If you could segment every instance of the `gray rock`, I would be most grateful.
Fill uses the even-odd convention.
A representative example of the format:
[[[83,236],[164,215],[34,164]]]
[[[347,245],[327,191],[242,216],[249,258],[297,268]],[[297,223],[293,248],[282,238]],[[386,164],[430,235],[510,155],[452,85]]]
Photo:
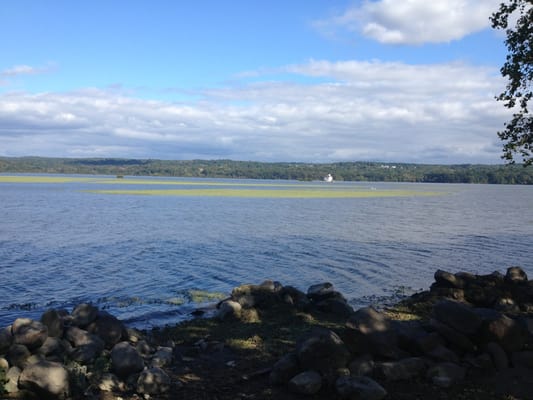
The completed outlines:
[[[39,393],[43,396],[52,396],[56,398],[64,398],[69,396],[69,378],[68,373],[64,366],[58,363],[45,361],[40,361],[40,362],[30,365],[23,370],[19,379],[19,387],[22,388]]]
[[[425,370],[427,366],[425,361],[421,358],[415,357],[407,358],[394,362],[384,362],[376,364],[376,368],[382,376],[391,381],[406,380],[414,378],[421,375]]]
[[[476,333],[480,327],[482,322],[481,318],[476,313],[472,308],[462,303],[450,300],[443,300],[434,305],[433,312],[435,319],[447,325],[457,331],[466,335],[471,335]]]
[[[3,387],[6,392],[9,393],[16,393],[19,391],[18,384],[19,378],[22,371],[21,369],[15,366],[12,366],[6,373],[6,374],[5,378],[7,382],[5,382]]]
[[[13,344],[9,349],[6,354],[6,358],[11,366],[15,366],[23,370],[28,364],[28,360],[31,355],[31,353],[27,347],[23,345],[17,344]]]
[[[43,323],[26,318],[19,318],[14,321],[12,328],[14,343],[24,345],[31,350],[38,348],[43,344],[48,336],[48,328]]]
[[[505,276],[505,280],[506,282],[514,284],[519,283],[524,283],[528,281],[528,279],[527,275],[523,269],[521,267],[515,266],[516,267],[512,267],[508,268]]]
[[[230,300],[226,300],[220,304],[216,314],[216,317],[221,320],[234,319],[238,319],[241,317],[242,307],[240,303],[235,301]]]
[[[13,342],[13,338],[11,326],[7,326],[9,327],[0,328],[0,354],[2,354],[6,352],[12,344]]]
[[[307,295],[310,299],[315,300],[321,300],[326,298],[330,296],[334,293],[334,285],[328,282],[324,282],[326,283],[321,283],[310,286],[307,291]]]
[[[350,372],[350,375],[355,377],[358,376],[369,376],[373,374],[375,366],[375,363],[371,355],[367,354],[359,357],[354,360],[350,363],[348,367]]]
[[[533,351],[523,351],[521,352],[516,352],[512,354],[512,362],[514,367],[521,367],[526,368],[533,369]]]
[[[430,351],[426,353],[427,356],[437,361],[445,361],[455,363],[459,363],[460,361],[459,356],[454,352],[442,345],[436,347]]]
[[[9,368],[9,362],[5,358],[0,356],[0,370],[7,371]]]
[[[291,286],[284,286],[280,291],[279,295],[283,302],[293,305],[296,309],[301,310],[305,310],[309,308],[310,304],[310,300],[305,293]]]
[[[318,372],[314,371],[306,371],[299,374],[294,377],[289,381],[288,386],[289,390],[294,393],[306,395],[313,395],[319,392],[322,386],[322,377]]]
[[[144,370],[140,375],[137,381],[137,392],[145,394],[153,395],[167,392],[170,388],[171,381],[169,376],[160,368],[156,367],[152,367],[152,368]]]
[[[126,386],[124,382],[119,379],[116,375],[109,373],[104,373],[98,381],[97,386],[99,390],[110,392],[121,392],[126,390]]]
[[[154,354],[155,350],[146,340],[140,340],[140,341],[136,343],[135,347],[138,352],[144,357],[149,357],[153,352]]]
[[[45,311],[41,317],[41,321],[48,329],[48,337],[62,337],[64,328],[64,320],[58,311],[54,309],[50,309]]]
[[[503,312],[515,313],[520,311],[520,309],[519,305],[515,303],[515,302],[512,298],[506,297],[502,297],[504,298],[498,298],[495,303],[494,305],[494,309]]]
[[[153,356],[151,362],[152,367],[164,367],[171,364],[172,363],[173,355],[173,349],[170,347],[160,347]]]
[[[72,324],[82,328],[87,326],[91,323],[97,318],[98,314],[98,310],[95,306],[86,303],[82,303],[75,307],[71,314],[72,320]]]
[[[94,344],[96,343],[104,349],[104,343],[102,339],[96,335],[90,333],[84,330],[77,327],[68,327],[65,332],[65,338],[75,347],[86,345]]]
[[[434,273],[434,278],[437,284],[444,287],[448,287],[462,289],[465,287],[465,281],[460,277],[451,273],[439,269]]]
[[[489,342],[487,345],[487,350],[489,354],[496,369],[500,371],[509,367],[509,360],[507,355],[500,345],[494,342]]]
[[[358,310],[350,316],[346,324],[347,329],[345,335],[346,344],[353,353],[370,353],[384,357],[393,359],[398,357],[397,338],[397,331],[386,317],[371,307],[366,307]]]
[[[53,337],[49,336],[43,344],[37,351],[37,353],[46,357],[54,356],[58,356],[58,358],[62,358],[65,353],[65,349],[62,340],[57,337]]]
[[[486,343],[491,342],[496,342],[508,353],[516,352],[522,350],[528,338],[528,333],[526,328],[521,324],[501,313],[498,317],[484,320],[481,330],[481,337]]]
[[[334,297],[330,297],[332,298],[327,298],[316,303],[316,308],[321,311],[329,314],[333,314],[341,316],[347,317],[354,313],[354,309],[350,306],[344,298]]]
[[[307,369],[325,372],[332,371],[346,366],[350,356],[348,349],[338,335],[332,331],[326,330],[321,330],[314,333],[314,335],[299,344],[296,353],[301,367]]]
[[[335,386],[337,392],[343,399],[358,400],[381,400],[387,396],[387,392],[383,387],[373,380],[367,377],[352,377],[342,376],[337,379]]]
[[[112,315],[106,312],[99,312],[97,317],[95,321],[90,324],[87,328],[89,332],[94,334],[101,338],[105,343],[105,348],[111,348],[123,338],[125,330],[125,326],[122,322]]]
[[[466,352],[475,352],[476,348],[475,344],[465,335],[457,331],[445,324],[438,321],[434,319],[430,319],[430,326],[451,344],[456,347]]]
[[[451,363],[440,363],[429,368],[427,372],[427,378],[431,380],[435,385],[446,388],[451,386],[462,381],[466,374],[466,369],[458,365]]]
[[[131,346],[128,342],[120,342],[114,346],[111,352],[111,362],[113,371],[120,377],[126,377],[129,375],[142,371],[144,367],[144,363],[142,358],[135,348]]]
[[[271,385],[283,385],[287,383],[293,377],[297,375],[300,371],[297,356],[293,353],[289,353],[284,356],[280,359],[273,365],[269,378]]]

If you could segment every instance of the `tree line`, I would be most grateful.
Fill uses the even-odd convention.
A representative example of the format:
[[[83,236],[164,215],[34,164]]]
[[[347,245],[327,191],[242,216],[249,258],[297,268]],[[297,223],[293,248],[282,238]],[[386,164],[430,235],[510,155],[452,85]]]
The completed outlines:
[[[0,173],[89,174],[87,175],[155,176],[257,179],[276,179],[310,181],[320,180],[329,173],[338,181],[411,182],[442,183],[522,184],[533,184],[533,168],[525,168],[519,165],[479,165],[471,164],[449,165],[365,162],[312,163],[294,162],[266,162],[219,160],[170,160],[103,158],[86,158],[0,157]]]

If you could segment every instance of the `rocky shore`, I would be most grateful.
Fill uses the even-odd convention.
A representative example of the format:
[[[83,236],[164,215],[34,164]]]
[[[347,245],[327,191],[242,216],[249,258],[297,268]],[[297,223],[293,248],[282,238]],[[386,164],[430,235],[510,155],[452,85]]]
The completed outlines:
[[[45,312],[39,321],[19,318],[11,326],[0,328],[0,398],[103,399],[359,399],[367,400],[427,398],[444,399],[533,399],[533,282],[520,267],[511,267],[503,274],[476,275],[462,272],[454,274],[438,270],[430,290],[415,294],[391,308],[379,309],[367,307],[355,311],[330,282],[313,285],[305,293],[295,288],[270,281],[257,285],[242,285],[233,290],[230,297],[218,303],[214,317],[194,319],[175,326],[143,332],[128,328],[115,317],[89,304],[80,304],[71,311],[51,309]]]

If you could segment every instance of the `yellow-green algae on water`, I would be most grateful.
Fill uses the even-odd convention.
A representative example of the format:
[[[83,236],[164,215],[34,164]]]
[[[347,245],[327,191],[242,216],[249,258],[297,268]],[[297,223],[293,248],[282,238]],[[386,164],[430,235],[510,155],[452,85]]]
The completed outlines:
[[[266,189],[220,189],[181,189],[159,190],[139,189],[141,190],[92,190],[86,191],[91,193],[115,195],[133,195],[156,196],[187,196],[210,197],[228,197],[251,198],[365,198],[388,197],[427,196],[439,195],[441,193],[431,192],[426,192],[411,190],[346,190],[304,189],[300,190],[292,189],[285,190],[281,189],[276,190]]]
[[[56,183],[54,184],[62,183],[85,182],[98,182],[98,179],[94,178],[81,177],[59,176],[29,176],[25,175],[19,176],[14,176],[0,175],[0,183]]]

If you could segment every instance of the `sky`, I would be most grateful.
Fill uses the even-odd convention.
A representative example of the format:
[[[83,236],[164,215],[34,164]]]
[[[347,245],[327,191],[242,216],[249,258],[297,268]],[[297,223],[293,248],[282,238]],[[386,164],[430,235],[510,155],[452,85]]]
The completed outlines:
[[[232,0],[179,1],[175,0],[101,0],[81,1],[59,0],[5,0],[0,2],[0,156],[101,157],[168,159],[218,159],[302,162],[370,161],[445,164],[470,163],[501,164],[502,144],[497,135],[511,114],[495,96],[504,90],[506,83],[499,71],[506,57],[503,33],[491,29],[489,18],[502,0],[272,0],[266,1]]]

